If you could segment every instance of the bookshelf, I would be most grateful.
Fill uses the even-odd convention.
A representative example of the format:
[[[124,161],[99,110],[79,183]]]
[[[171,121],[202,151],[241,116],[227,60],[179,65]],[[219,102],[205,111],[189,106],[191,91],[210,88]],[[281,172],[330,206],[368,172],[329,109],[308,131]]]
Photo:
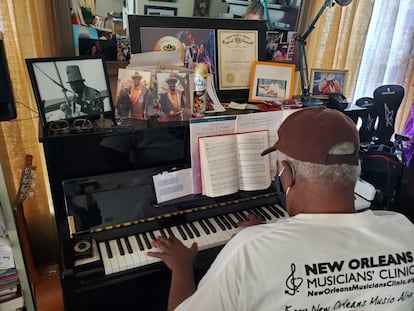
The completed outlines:
[[[18,298],[1,303],[0,304],[0,311],[10,311],[21,304],[21,300],[23,299],[25,310],[30,311],[35,311],[36,309],[31,287],[23,256],[21,245],[18,234],[15,220],[13,212],[13,202],[9,195],[2,163],[0,162],[0,206],[3,212],[5,225],[7,229],[7,236],[10,242],[14,259],[15,266],[17,271],[20,289],[22,298]]]

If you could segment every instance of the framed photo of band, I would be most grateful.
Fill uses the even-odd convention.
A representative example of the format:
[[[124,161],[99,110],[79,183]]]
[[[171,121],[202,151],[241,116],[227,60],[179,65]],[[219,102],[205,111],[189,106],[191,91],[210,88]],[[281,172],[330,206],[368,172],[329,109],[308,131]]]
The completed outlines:
[[[347,78],[348,70],[341,70],[319,69],[312,69],[311,71],[310,90],[311,96],[315,98],[327,99],[329,96],[329,94],[344,94]]]
[[[264,62],[258,61],[253,63],[251,76],[249,98],[249,102],[258,102],[284,100],[292,98],[295,68],[295,64],[286,63]]]

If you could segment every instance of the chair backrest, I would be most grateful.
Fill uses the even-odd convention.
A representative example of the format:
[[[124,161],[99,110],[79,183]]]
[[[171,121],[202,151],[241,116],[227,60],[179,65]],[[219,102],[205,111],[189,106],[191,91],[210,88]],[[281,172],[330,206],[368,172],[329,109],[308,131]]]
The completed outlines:
[[[373,138],[375,135],[375,123],[378,116],[378,113],[374,104],[374,99],[370,97],[364,97],[357,100],[354,104],[359,108],[351,110],[345,110],[344,113],[351,118],[358,127],[360,137],[360,141],[362,144],[371,143]]]
[[[377,143],[388,143],[393,135],[396,115],[400,105],[401,105],[404,95],[404,88],[400,85],[381,85],[374,91],[373,96],[376,109],[378,113],[378,124],[375,133],[377,139]]]

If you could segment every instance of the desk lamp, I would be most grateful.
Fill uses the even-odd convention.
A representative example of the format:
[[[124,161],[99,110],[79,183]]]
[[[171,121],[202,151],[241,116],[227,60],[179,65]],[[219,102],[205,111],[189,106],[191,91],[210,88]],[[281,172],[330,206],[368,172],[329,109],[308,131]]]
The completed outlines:
[[[309,73],[306,52],[306,41],[310,34],[313,30],[317,21],[318,21],[324,11],[328,7],[332,7],[335,3],[335,2],[341,6],[346,6],[350,4],[353,0],[326,0],[321,8],[313,20],[310,24],[307,30],[303,35],[299,36],[297,40],[299,43],[299,68],[301,84],[301,88],[302,94],[301,98],[304,103],[304,106],[308,106],[313,104],[309,100],[310,93],[309,86]]]

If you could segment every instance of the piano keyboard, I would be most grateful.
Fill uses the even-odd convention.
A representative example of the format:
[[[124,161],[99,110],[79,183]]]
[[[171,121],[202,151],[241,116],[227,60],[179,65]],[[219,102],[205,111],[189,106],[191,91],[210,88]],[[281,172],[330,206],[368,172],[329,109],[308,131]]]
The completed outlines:
[[[160,261],[160,259],[145,255],[149,251],[158,251],[151,244],[152,240],[159,236],[173,236],[182,241],[188,248],[193,242],[197,242],[199,251],[223,245],[236,233],[241,229],[237,227],[237,222],[244,220],[247,214],[250,213],[261,215],[266,223],[273,222],[281,218],[288,217],[287,213],[276,204],[256,207],[241,211],[237,211],[226,214],[218,215],[208,218],[164,228],[159,229],[152,231],[134,234],[124,237],[97,242],[106,275],[112,274],[151,264]]]

